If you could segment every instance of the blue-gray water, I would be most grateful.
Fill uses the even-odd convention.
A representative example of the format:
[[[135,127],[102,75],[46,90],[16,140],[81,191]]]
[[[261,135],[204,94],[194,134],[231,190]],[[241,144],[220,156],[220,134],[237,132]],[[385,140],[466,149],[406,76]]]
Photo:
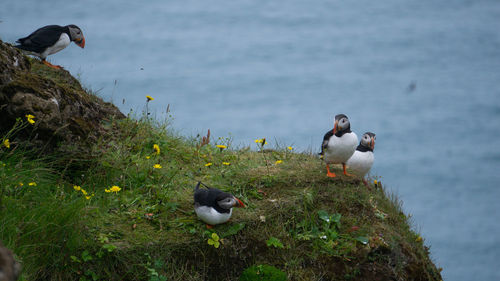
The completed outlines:
[[[351,118],[352,128],[360,136],[365,130],[377,133],[376,160],[372,171],[403,200],[405,211],[413,215],[415,228],[421,231],[437,265],[443,267],[444,280],[500,280],[499,264],[500,256],[500,86],[500,1],[494,0],[325,1],[200,0],[150,1],[23,1],[5,0],[0,3],[0,39],[11,43],[39,27],[49,24],[78,24],[86,36],[86,46],[83,50],[74,45],[49,58],[53,63],[62,65],[107,100],[113,100],[126,114],[131,108],[139,112],[145,104],[145,94],[155,97],[149,108],[161,119],[168,104],[175,119],[173,126],[185,135],[194,135],[210,128],[214,136],[232,136],[236,145],[252,145],[254,139],[264,137],[304,150],[317,150],[324,133],[332,127],[334,114],[345,113]]]

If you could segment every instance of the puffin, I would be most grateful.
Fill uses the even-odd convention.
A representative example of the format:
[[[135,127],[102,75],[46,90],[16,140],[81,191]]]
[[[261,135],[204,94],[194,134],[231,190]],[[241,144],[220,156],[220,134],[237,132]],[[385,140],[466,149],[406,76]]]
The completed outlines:
[[[18,279],[21,269],[21,265],[15,260],[14,256],[11,251],[3,246],[0,241],[0,281],[14,281]]]
[[[207,224],[207,228],[211,228],[215,225],[224,223],[228,221],[232,214],[232,207],[245,207],[242,201],[231,194],[220,190],[219,189],[207,187],[207,189],[201,189],[200,186],[201,182],[198,182],[195,188],[194,195],[194,208],[198,218],[205,222]]]
[[[67,47],[72,42],[84,49],[85,43],[85,39],[81,30],[78,26],[72,24],[64,26],[54,25],[49,25],[39,28],[28,36],[17,40],[18,45],[14,46],[40,58],[44,64],[50,67],[58,69],[62,66],[53,65],[46,61],[47,56],[58,52]]]
[[[352,176],[346,172],[346,162],[353,154],[356,149],[358,141],[357,135],[350,130],[350,122],[348,118],[345,114],[339,114],[335,116],[333,130],[330,130],[325,134],[322,142],[320,155],[322,155],[326,165],[328,177],[336,177],[336,174],[330,171],[329,164],[343,164],[343,173],[347,176]]]
[[[375,144],[376,136],[373,132],[367,132],[363,134],[363,135],[359,144],[354,153],[351,157],[346,163],[346,164],[354,174],[360,177],[365,185],[368,186],[368,184],[364,177],[368,173],[372,166],[374,161],[374,154],[373,152]]]

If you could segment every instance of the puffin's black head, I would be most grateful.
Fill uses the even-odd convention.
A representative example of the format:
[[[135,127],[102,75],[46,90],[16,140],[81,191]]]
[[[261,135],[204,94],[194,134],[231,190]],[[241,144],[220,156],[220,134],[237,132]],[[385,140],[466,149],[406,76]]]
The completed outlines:
[[[225,192],[221,192],[216,198],[217,205],[224,209],[230,209],[233,207],[245,207],[245,206],[242,201],[237,198],[231,194]]]
[[[376,137],[375,133],[367,132],[365,133],[364,133],[361,139],[360,144],[362,146],[369,148],[370,148],[373,152],[374,148]]]
[[[333,133],[335,136],[338,133],[342,134],[344,132],[349,132],[350,130],[350,124],[349,120],[347,116],[343,114],[339,114],[335,116],[334,126]]]
[[[82,48],[84,48],[85,44],[85,39],[81,30],[78,26],[71,24],[72,25],[67,25],[68,28],[70,33],[71,41],[74,41],[75,43],[76,44]]]

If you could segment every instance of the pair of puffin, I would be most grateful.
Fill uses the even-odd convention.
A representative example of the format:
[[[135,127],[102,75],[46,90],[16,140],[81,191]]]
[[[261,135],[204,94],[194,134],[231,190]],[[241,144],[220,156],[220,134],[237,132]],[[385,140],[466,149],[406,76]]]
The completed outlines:
[[[346,170],[346,166],[350,167],[354,174],[362,178],[364,184],[368,186],[367,182],[364,178],[371,168],[374,161],[374,156],[373,152],[376,138],[374,133],[367,132],[363,135],[359,145],[357,135],[350,128],[350,122],[347,116],[343,114],[339,114],[335,116],[334,128],[325,134],[321,148],[321,154],[326,164],[327,172],[327,176],[336,178],[336,174],[330,171],[330,164],[342,164],[344,175],[350,176]],[[214,188],[200,189],[200,181],[195,188],[194,197],[195,211],[198,217],[207,224],[209,228],[214,225],[224,223],[230,219],[233,207],[245,207],[245,205],[237,198],[230,194]]]
[[[346,165],[352,170],[354,174],[362,178],[364,184],[368,185],[364,178],[373,164],[374,160],[374,156],[373,152],[376,138],[374,133],[367,132],[363,135],[359,145],[357,135],[351,131],[350,122],[347,116],[343,114],[339,114],[335,116],[334,126],[333,130],[330,130],[325,134],[322,142],[320,155],[323,155],[323,159],[326,163],[327,173],[327,177],[336,177],[336,174],[330,171],[330,164],[343,164],[343,174],[349,176],[346,170]]]
[[[44,64],[50,67],[58,69],[62,67],[57,65],[53,65],[46,61],[47,56],[58,52],[67,47],[72,42],[76,42],[74,43],[84,49],[85,45],[85,39],[81,30],[78,26],[72,24],[64,26],[54,25],[49,25],[38,29],[26,37],[18,39],[16,42],[20,44],[15,46],[16,47],[40,58]]]

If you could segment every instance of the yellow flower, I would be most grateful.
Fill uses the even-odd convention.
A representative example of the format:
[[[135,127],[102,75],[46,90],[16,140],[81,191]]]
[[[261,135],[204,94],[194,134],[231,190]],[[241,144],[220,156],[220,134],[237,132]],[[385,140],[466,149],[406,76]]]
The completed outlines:
[[[267,144],[267,142],[265,138],[261,139],[258,139],[254,140],[254,142],[261,145],[261,148],[265,147],[263,146]]]
[[[81,190],[81,187],[77,185],[75,185],[73,186],[74,190],[79,191]]]
[[[217,145],[215,146],[222,150],[228,147],[225,145]]]
[[[24,184],[21,182],[19,182],[19,186],[22,187]]]
[[[150,159],[150,156],[146,156],[146,159]]]
[[[26,117],[28,122],[33,125],[35,122],[33,119],[36,117],[30,114],[28,114],[24,116]]]
[[[293,150],[293,147],[289,146],[286,148],[291,151]]]
[[[282,160],[278,160],[274,163],[277,165],[283,163],[283,161]]]
[[[161,154],[160,153],[160,147],[156,144],[154,144],[153,147],[154,150],[157,155]]]
[[[85,195],[85,197],[88,201],[89,200],[96,195],[93,193],[90,195]]]
[[[81,189],[82,194],[86,196],[89,194],[85,191],[87,190]]]
[[[6,148],[10,148],[10,144],[9,139],[5,139],[3,143],[3,144]]]
[[[122,189],[118,186],[112,186],[110,189],[111,192],[113,192],[117,193]]]
[[[229,162],[222,162],[222,164],[228,166],[232,164]]]
[[[162,168],[163,167],[159,164],[155,164],[153,167],[153,168],[158,169]]]
[[[220,246],[220,241],[219,243],[220,238],[219,237],[216,233],[212,233],[211,238],[207,239],[209,240],[207,241],[209,245],[213,245],[216,249],[217,248]]]
[[[417,242],[421,242],[422,241],[422,237],[420,236],[418,236],[415,241]]]
[[[154,100],[154,98],[150,97],[152,96],[146,95],[147,101],[148,102]]]
[[[32,186],[37,186],[36,182],[31,182],[27,185]]]
[[[210,163],[212,162],[208,163],[206,163],[205,166],[208,167],[214,164]]]

